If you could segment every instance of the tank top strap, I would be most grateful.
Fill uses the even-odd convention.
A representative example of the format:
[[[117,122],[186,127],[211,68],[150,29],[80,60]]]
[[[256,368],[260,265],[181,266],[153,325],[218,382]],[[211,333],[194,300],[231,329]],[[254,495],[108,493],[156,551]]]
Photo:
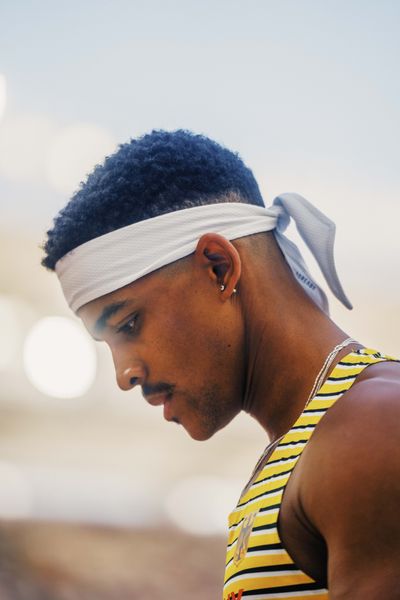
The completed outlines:
[[[370,365],[386,361],[399,361],[391,356],[383,354],[376,350],[369,348],[361,348],[346,355],[338,362],[320,389],[282,440],[270,457],[271,462],[280,457],[285,448],[297,449],[292,447],[295,442],[300,455],[315,428],[328,409],[332,407],[344,393],[348,391],[354,383],[361,372]]]

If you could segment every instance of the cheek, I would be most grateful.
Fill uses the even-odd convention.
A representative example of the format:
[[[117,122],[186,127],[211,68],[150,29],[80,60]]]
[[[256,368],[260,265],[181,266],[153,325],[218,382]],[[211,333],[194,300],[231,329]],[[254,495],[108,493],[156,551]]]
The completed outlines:
[[[153,378],[172,380],[179,374],[182,378],[182,371],[194,375],[196,370],[194,365],[198,366],[200,358],[209,352],[209,341],[204,333],[204,328],[196,315],[185,309],[173,307],[163,314],[158,314],[156,318],[149,315],[140,337],[143,355]]]
[[[241,347],[240,339],[241,339],[240,331],[233,319],[223,315],[224,311],[194,310],[189,306],[184,309],[178,310],[171,310],[166,316],[162,327],[159,331],[158,340],[154,339],[154,345],[158,350],[158,357],[171,371],[171,376],[179,372],[184,379],[211,378],[232,377],[232,370],[239,368],[240,353],[236,350]]]
[[[195,357],[203,353],[205,338],[203,334],[202,329],[193,319],[179,311],[170,313],[163,321],[162,326],[152,337],[153,341],[152,345],[159,360],[170,365],[179,364],[192,364]]]
[[[208,285],[201,286],[201,281],[186,281],[178,286],[167,285],[158,291],[157,300],[148,303],[141,333],[138,340],[143,352],[143,357],[151,373],[151,379],[180,380],[185,385],[195,379],[198,384],[210,377],[215,378],[224,375],[225,379],[229,376],[233,377],[232,369],[239,368],[237,362],[241,355],[237,348],[242,348],[241,316],[238,307],[229,302],[222,303],[216,290]]]

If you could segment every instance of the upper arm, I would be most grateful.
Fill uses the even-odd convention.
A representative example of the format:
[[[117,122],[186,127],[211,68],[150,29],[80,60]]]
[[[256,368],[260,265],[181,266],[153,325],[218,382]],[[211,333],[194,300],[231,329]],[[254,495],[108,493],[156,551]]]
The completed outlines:
[[[328,586],[330,600],[389,600],[400,599],[400,395],[398,386],[387,386],[365,381],[359,384],[352,394],[338,402],[324,417],[314,434],[315,438],[305,463],[304,484],[301,488],[301,502],[304,513],[325,540],[328,551]]]

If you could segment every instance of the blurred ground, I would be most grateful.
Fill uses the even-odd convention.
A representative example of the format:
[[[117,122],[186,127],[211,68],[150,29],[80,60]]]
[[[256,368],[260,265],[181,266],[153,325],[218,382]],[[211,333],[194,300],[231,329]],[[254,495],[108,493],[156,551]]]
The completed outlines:
[[[185,599],[197,600],[220,598],[222,591],[225,540],[221,537],[196,538],[170,529],[144,530],[127,530],[112,528],[98,528],[50,523],[4,523],[0,524],[0,600],[134,600]]]

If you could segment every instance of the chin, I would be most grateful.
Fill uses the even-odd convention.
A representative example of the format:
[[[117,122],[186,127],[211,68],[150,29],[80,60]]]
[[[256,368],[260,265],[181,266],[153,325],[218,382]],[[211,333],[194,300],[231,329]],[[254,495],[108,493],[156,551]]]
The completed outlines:
[[[184,424],[183,426],[188,434],[193,440],[198,441],[206,441],[213,437],[216,433],[225,427],[228,423],[225,423],[219,426],[211,426],[211,422],[208,427],[206,426],[202,427],[197,424],[197,428],[196,426],[191,427],[189,424],[187,427]]]
[[[198,441],[205,441],[209,439],[214,435],[215,431],[213,429],[212,431],[208,430],[200,430],[198,429],[194,430],[185,427],[185,429],[188,434],[193,440]]]
[[[213,436],[213,433],[195,432],[187,431],[187,432],[192,439],[199,442],[208,440],[209,439]]]
[[[224,412],[208,410],[210,411],[204,412],[194,411],[189,414],[184,415],[183,419],[180,423],[192,439],[196,441],[205,441],[213,437],[215,433],[225,428],[233,419],[237,415],[239,411]]]

